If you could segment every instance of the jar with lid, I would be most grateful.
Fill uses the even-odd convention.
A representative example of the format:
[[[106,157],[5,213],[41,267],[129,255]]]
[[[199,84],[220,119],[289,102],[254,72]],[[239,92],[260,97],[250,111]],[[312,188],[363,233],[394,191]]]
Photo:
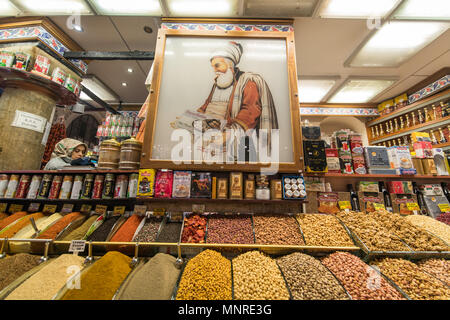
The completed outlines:
[[[120,143],[114,139],[109,139],[111,140],[106,140],[101,143],[99,152],[98,167],[100,169],[118,169],[119,165],[120,155]]]
[[[256,199],[261,200],[270,200],[270,193],[268,177],[265,175],[257,175],[256,182]]]
[[[140,167],[140,161],[142,149],[142,143],[133,137],[126,140],[121,143],[119,169],[124,170],[138,170]]]

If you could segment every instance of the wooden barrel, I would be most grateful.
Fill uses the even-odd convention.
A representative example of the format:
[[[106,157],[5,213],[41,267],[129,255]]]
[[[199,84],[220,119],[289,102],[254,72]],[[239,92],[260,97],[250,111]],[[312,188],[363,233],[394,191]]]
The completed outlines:
[[[39,170],[45,147],[46,140],[42,145],[46,124],[51,121],[52,113],[55,107],[56,100],[43,93],[25,89],[8,87],[4,91],[0,98],[0,170]]]
[[[99,152],[98,167],[100,169],[118,169],[119,165],[120,155],[120,143],[113,139],[109,139],[111,140],[106,140],[101,143]]]
[[[126,170],[138,170],[140,167],[140,161],[142,149],[142,143],[134,138],[132,138],[122,142],[121,147],[120,154],[120,158],[119,169]]]

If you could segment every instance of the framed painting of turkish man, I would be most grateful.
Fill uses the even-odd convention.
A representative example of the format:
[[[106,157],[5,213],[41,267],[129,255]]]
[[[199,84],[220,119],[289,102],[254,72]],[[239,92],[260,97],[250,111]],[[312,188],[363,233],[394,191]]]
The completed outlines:
[[[277,31],[229,31],[219,30],[209,31],[160,28],[158,36],[144,140],[143,156],[140,168],[155,168],[220,170],[271,171],[296,172],[302,168],[299,109],[297,89],[297,76],[295,59],[293,29],[289,27],[287,32]]]

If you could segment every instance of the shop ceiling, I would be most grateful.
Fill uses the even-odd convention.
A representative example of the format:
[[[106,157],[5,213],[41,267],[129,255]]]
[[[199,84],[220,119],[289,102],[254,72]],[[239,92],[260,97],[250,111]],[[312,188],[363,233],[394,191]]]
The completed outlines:
[[[321,102],[330,101],[334,93],[352,78],[391,79],[395,81],[368,101],[374,103],[398,95],[445,67],[450,67],[450,0],[345,0],[354,7],[338,6],[342,0],[207,0],[209,4],[216,2],[216,7],[228,5],[230,12],[221,14],[222,17],[268,18],[294,18],[297,66],[299,79],[330,79],[328,93],[321,98]],[[157,30],[161,21],[160,17],[201,16],[201,7],[195,7],[206,0],[149,0],[144,1],[130,0],[67,0],[82,13],[78,22],[82,29],[82,33],[73,28],[74,19],[62,4],[65,0],[0,0],[0,4],[13,3],[16,11],[11,15],[46,15],[87,51],[155,51]],[[434,36],[432,35],[427,45],[397,65],[395,63],[388,67],[373,66],[363,66],[366,55],[358,55],[385,24],[394,24],[405,19],[410,22],[435,23],[442,29]],[[148,93],[144,83],[153,61],[94,60],[89,63],[89,74],[93,74],[114,92],[125,105],[140,106],[145,100]],[[420,9],[420,1],[431,8],[435,5],[444,5],[444,10],[426,10],[419,15],[415,14],[407,5],[416,5]],[[40,9],[34,11],[26,6],[32,1],[40,3]],[[423,28],[419,27],[410,29],[419,39],[427,35],[419,34]],[[147,7],[133,13],[137,2],[145,3]],[[371,3],[371,18],[367,19],[367,5],[360,6],[364,2]],[[214,12],[205,12],[202,17],[214,17]],[[55,11],[51,13],[45,6],[48,2],[49,8],[58,8],[59,12]],[[144,9],[148,10],[147,16],[138,15]],[[183,8],[182,3],[191,3],[188,7]],[[109,12],[105,3],[109,3],[111,8]],[[398,51],[400,56],[408,53]],[[400,38],[398,49],[402,46]],[[149,28],[154,32],[148,34]],[[373,18],[374,14],[381,18]]]

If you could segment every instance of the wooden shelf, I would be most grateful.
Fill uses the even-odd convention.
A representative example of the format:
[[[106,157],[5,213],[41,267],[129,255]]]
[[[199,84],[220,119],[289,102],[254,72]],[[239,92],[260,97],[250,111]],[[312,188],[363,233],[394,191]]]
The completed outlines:
[[[373,139],[369,139],[369,144],[374,144],[387,141],[401,137],[416,131],[419,131],[428,130],[432,128],[450,124],[450,116],[446,116],[448,117],[441,118],[424,123],[413,126],[396,132],[385,135],[380,138]]]
[[[83,203],[89,204],[94,203],[105,203],[130,202],[135,202],[137,198],[133,198],[101,199],[34,199],[12,198],[0,198],[0,203],[9,202],[15,202],[30,203],[34,202],[39,203]]]
[[[450,141],[445,143],[435,144],[434,143],[433,148],[441,148],[445,150],[446,149],[450,148]]]
[[[76,104],[78,98],[75,94],[59,84],[53,81],[38,75],[38,74],[6,67],[0,67],[0,87],[5,88],[5,87],[28,88],[28,89],[46,93],[55,98],[58,105],[66,105],[68,106]]]
[[[401,115],[411,112],[426,106],[430,104],[438,102],[443,99],[450,97],[450,89],[447,90],[429,97],[425,98],[422,100],[413,103],[402,108],[398,109],[393,112],[386,115],[383,115],[367,123],[367,128],[372,126],[394,118]]]
[[[299,204],[303,203],[307,203],[307,200],[284,200],[286,199],[280,200],[268,200],[246,199],[220,199],[198,198],[152,198],[138,197],[137,199],[138,201],[159,202],[178,202],[182,203],[184,202],[190,203],[194,202],[201,203],[232,203],[237,204],[241,203],[268,204],[285,204],[289,203],[293,204],[297,203]]]
[[[139,173],[139,171],[137,170],[108,170],[94,169],[92,170],[14,170],[0,171],[0,174],[85,174],[89,173],[94,174],[105,174],[109,173],[116,174],[126,174]]]
[[[429,179],[433,179],[437,180],[441,179],[450,179],[450,176],[445,176],[423,175],[391,175],[369,174],[351,174],[333,173],[317,174],[309,173],[305,173],[304,176],[311,177],[337,178],[343,178],[355,180],[362,180],[367,178],[374,179],[399,179],[406,180]]]

